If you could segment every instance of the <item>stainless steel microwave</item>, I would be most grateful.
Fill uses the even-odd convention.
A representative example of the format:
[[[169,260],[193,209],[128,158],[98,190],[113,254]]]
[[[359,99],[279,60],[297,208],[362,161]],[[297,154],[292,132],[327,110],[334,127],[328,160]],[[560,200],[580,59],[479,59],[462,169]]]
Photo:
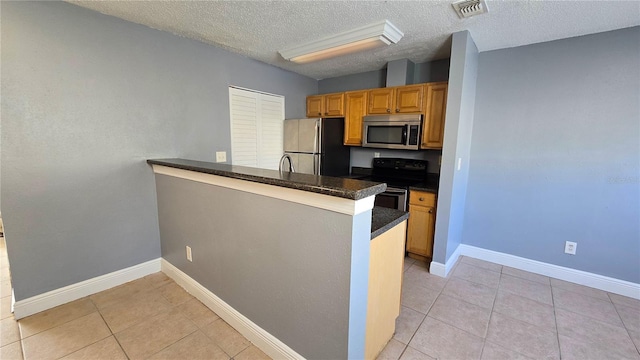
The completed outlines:
[[[418,150],[419,146],[422,122],[422,114],[413,114],[411,115],[391,115],[365,116],[363,119],[363,140],[362,147],[393,149]]]

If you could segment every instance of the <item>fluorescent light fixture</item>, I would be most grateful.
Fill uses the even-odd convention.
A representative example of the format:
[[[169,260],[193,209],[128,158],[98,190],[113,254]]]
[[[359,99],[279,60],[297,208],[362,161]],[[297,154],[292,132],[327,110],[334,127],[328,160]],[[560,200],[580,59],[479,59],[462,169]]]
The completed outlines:
[[[330,58],[396,43],[405,35],[387,20],[379,22],[358,28],[339,34],[314,41],[298,46],[284,50],[278,51],[284,59],[301,64]]]

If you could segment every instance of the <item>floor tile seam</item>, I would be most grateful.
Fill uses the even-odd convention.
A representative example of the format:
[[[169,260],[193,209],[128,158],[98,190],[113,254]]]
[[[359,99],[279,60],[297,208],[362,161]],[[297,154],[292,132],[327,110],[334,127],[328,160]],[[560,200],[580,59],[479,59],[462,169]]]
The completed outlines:
[[[463,263],[470,266],[481,269],[490,271],[492,272],[501,274],[502,273],[503,265],[498,264],[490,262],[489,263],[495,264],[500,266],[500,270],[498,271],[487,268],[481,266],[475,265],[471,263],[461,260],[459,263]]]
[[[553,298],[553,294],[552,297],[552,302],[551,304],[540,301],[536,299],[533,299],[515,292],[512,292],[508,290],[503,288],[503,292],[505,292],[511,295],[516,296],[523,299],[535,302],[539,304],[552,307],[555,309],[554,301]],[[500,289],[498,289],[499,293]],[[496,293],[496,297],[497,299],[497,295]]]
[[[41,333],[45,331],[51,330],[81,318],[92,314],[96,312],[100,312],[99,311],[94,305],[94,311],[85,314],[69,320],[49,328],[44,329],[30,335],[24,338],[25,339]],[[23,327],[19,326],[20,333],[21,339],[22,337],[22,328]],[[20,324],[20,320],[17,320],[18,324]],[[108,326],[108,325],[105,320],[105,324]],[[99,315],[102,317],[102,314]],[[77,299],[80,300],[82,299]],[[38,314],[33,314],[36,315]]]
[[[592,338],[585,336],[580,336],[572,335],[568,333],[559,334],[559,335],[569,339],[583,343],[592,344],[595,342]],[[611,352],[615,354],[621,356],[618,358],[624,358],[626,360],[625,353],[621,352],[618,347],[610,347],[607,342],[607,351],[611,353]],[[629,337],[629,340],[638,354],[640,355],[640,351]],[[618,357],[611,357],[612,359]],[[560,344],[560,340],[559,342],[558,344]]]
[[[631,332],[635,330],[630,330],[624,322],[617,308],[614,303],[614,309],[618,315],[622,323],[624,328],[626,331],[627,335],[631,341],[631,343],[635,346],[636,350],[640,356],[640,344],[636,344],[633,340],[633,338]]]
[[[434,320],[438,321],[454,328],[461,331],[470,336],[481,339],[483,341],[485,341],[488,334],[488,327],[489,321],[487,324],[487,331],[485,331],[485,336],[479,336],[468,331],[460,328],[455,325],[443,320],[428,315],[424,318],[426,319],[428,317]],[[491,313],[489,319],[490,322],[491,317]]]
[[[500,281],[501,284],[502,282],[503,275],[510,277],[527,282],[528,283],[534,285],[542,286],[551,290],[552,290],[552,285],[550,284],[542,284],[542,283],[527,279],[523,278],[508,274],[501,274]]]
[[[484,348],[485,348],[487,343],[490,343],[496,346],[498,346],[505,349],[523,356],[528,359],[532,359],[532,357],[519,351],[507,348],[504,346],[491,341],[489,341],[485,339],[484,341],[483,348],[481,355],[481,357],[483,352],[484,354]]]
[[[164,347],[156,352],[153,353],[146,357],[149,358],[166,349],[174,345],[182,340],[198,331],[200,331],[200,330],[196,325],[196,329],[193,331],[180,338]],[[207,335],[203,333],[205,336]]]
[[[427,318],[427,314],[423,314],[424,316],[409,339],[405,345],[405,349],[404,348],[403,352],[400,357],[401,357],[404,352],[405,351],[406,351],[406,347],[408,347],[410,343],[413,339],[420,328],[426,319]],[[431,310],[431,306],[427,312],[427,313]],[[412,309],[415,311],[418,311],[416,310]],[[434,302],[435,304],[435,299]]]
[[[588,297],[592,299],[594,299],[613,304],[615,304],[610,298],[607,293],[607,299],[602,299],[604,298],[594,296],[576,291],[558,286],[551,285],[552,289],[555,288],[561,290]],[[588,286],[584,286],[591,289],[592,289],[599,290]],[[585,285],[575,284],[579,286],[583,286]]]
[[[72,354],[95,344],[111,336],[113,336],[114,335],[110,333],[110,334],[106,336],[88,344],[82,347],[71,352],[65,354],[55,359],[57,359],[58,360],[64,358],[64,357]]]
[[[512,274],[505,273],[502,270],[501,274],[502,276],[502,274],[518,278],[519,279],[525,280],[540,284],[541,285],[551,286],[550,277],[548,276],[538,274],[534,273],[530,273],[533,274],[548,278],[547,279],[547,282],[543,283],[539,281],[532,280],[524,277]],[[504,270],[505,266],[503,266],[503,270]]]
[[[408,305],[402,304],[402,300],[401,302],[401,306],[404,306],[413,310],[424,315],[425,315],[425,318],[431,310],[433,306],[441,294],[443,289],[439,289],[441,290],[438,290],[438,293],[431,304],[429,306],[425,313]],[[415,285],[417,286],[427,290],[437,290],[423,287],[419,285]]]
[[[606,324],[620,328],[622,328],[626,330],[626,326],[622,320],[616,309],[616,314],[622,325],[614,324],[610,322],[602,320],[603,319],[596,318],[587,314],[579,313],[570,309],[560,306],[554,306],[555,309],[559,309],[578,315],[586,317],[592,320],[598,321]]]
[[[429,290],[438,291],[438,295],[440,294],[446,285],[446,284],[440,288],[432,287],[428,286],[424,286],[420,284],[413,284],[410,286],[414,287],[418,287],[422,289]],[[407,282],[403,282],[403,287],[406,283]]]
[[[406,350],[409,346],[408,343],[406,344],[403,343],[397,340],[395,340],[403,344],[403,348],[401,352],[400,353],[397,358],[398,360],[403,356],[406,351]],[[384,347],[383,349],[378,356],[384,351]],[[232,358],[231,360],[233,360]],[[388,342],[387,343],[388,345]],[[385,346],[386,348],[386,345]],[[376,358],[377,360],[377,357]]]
[[[206,332],[202,331],[205,336],[206,337],[222,350],[230,359],[232,359],[245,349],[246,349],[246,347],[237,354],[233,355],[229,355],[219,344],[216,340],[209,336]],[[221,318],[214,321],[222,320],[224,322],[246,339],[252,346],[254,344],[229,324]],[[209,324],[210,326],[213,322]]]
[[[457,276],[454,273],[451,278],[455,278],[454,277],[457,279],[463,280],[488,287],[497,290],[500,284],[500,282],[497,283],[499,284],[495,287],[469,279],[464,278]],[[448,280],[447,281],[448,283]]]
[[[522,319],[516,318],[510,315],[505,313],[498,310],[494,310],[493,312],[509,318],[513,320],[517,320],[522,322],[536,327],[542,329],[550,331],[557,333],[557,325],[554,326],[555,330],[552,330],[548,328],[544,327],[542,327],[538,325]],[[554,313],[554,325],[555,323],[555,311]]]

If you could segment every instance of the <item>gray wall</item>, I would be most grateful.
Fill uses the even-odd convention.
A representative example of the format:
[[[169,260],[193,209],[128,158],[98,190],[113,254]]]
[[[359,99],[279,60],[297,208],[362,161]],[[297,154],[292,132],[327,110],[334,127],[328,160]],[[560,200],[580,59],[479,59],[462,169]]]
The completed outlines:
[[[285,95],[287,118],[304,116],[306,95],[317,93],[316,81],[197,42],[107,16],[66,3],[56,2],[2,2],[1,106],[2,126],[2,209],[16,301],[159,257],[160,248],[153,174],[145,162],[146,158],[181,157],[212,161],[216,150],[230,151],[228,85],[235,85]]]
[[[634,282],[640,282],[640,26],[622,30],[484,53],[480,54],[469,182],[465,212],[463,243],[475,246]],[[564,254],[564,241],[574,241],[578,243],[576,256]]]
[[[162,257],[183,271],[258,325],[279,339],[307,359],[361,359],[364,355],[371,211],[365,212],[355,217],[276,199],[163,175],[156,175]],[[193,263],[186,260],[185,249],[187,245],[192,247]]]
[[[318,81],[318,93],[320,94],[349,91],[385,87],[387,74],[386,69],[384,69],[337,77],[324,79]]]
[[[438,197],[433,260],[444,265],[462,241],[462,230],[465,214],[465,207],[470,158],[470,151],[474,118],[474,105],[476,94],[476,82],[478,71],[478,50],[468,30],[453,34],[452,38],[451,61],[451,72],[449,80],[442,161]],[[461,158],[460,169],[456,166]]]

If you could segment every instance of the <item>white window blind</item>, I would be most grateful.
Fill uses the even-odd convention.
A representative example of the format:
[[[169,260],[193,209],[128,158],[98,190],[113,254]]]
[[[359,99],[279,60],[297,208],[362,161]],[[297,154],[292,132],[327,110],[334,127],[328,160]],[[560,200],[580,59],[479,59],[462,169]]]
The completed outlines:
[[[283,151],[284,97],[255,91],[229,87],[232,164],[271,169],[278,169],[278,164]]]

